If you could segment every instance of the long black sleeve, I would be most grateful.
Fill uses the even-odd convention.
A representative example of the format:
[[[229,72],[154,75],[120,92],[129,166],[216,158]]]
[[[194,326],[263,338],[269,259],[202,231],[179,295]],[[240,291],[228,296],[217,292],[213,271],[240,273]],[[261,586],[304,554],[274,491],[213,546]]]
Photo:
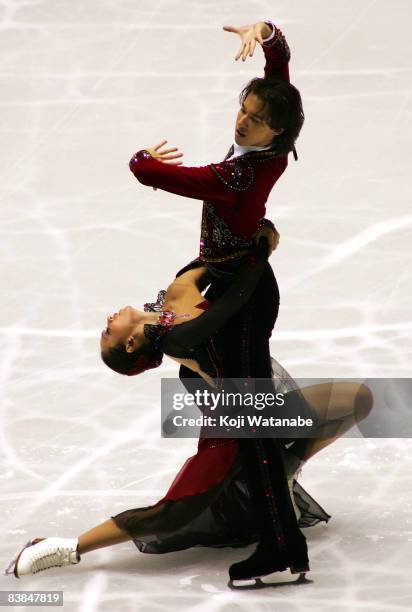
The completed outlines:
[[[162,350],[172,356],[183,356],[182,352],[194,352],[194,347],[198,346],[225,324],[241,307],[249,301],[256,287],[267,264],[268,252],[268,244],[266,239],[261,239],[246,263],[242,266],[229,287],[222,296],[215,301],[210,308],[199,316],[187,322],[175,326],[163,339]]]

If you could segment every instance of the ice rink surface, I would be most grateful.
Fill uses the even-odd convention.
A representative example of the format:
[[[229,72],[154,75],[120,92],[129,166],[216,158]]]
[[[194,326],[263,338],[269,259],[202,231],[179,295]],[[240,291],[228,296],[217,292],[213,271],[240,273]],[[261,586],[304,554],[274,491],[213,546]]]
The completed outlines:
[[[171,282],[177,270],[197,255],[202,203],[142,186],[128,171],[130,155],[165,138],[184,153],[185,166],[222,161],[232,142],[240,88],[263,71],[263,53],[259,47],[245,63],[233,61],[239,46],[238,36],[222,31],[222,25],[242,25],[270,17],[283,30],[291,48],[290,79],[302,92],[306,121],[297,144],[298,163],[290,155],[288,168],[271,193],[266,212],[280,230],[280,243],[271,260],[281,291],[280,314],[272,337],[271,352],[294,376],[409,377],[411,358],[411,188],[411,2],[313,0],[309,2],[73,0],[6,0],[0,3],[1,255],[1,494],[1,564],[4,569],[15,551],[30,538],[52,536],[74,537],[124,509],[152,504],[162,497],[186,458],[195,452],[197,440],[160,440],[160,376],[177,376],[178,365],[166,358],[161,368],[130,379],[111,372],[100,360],[98,341],[107,315],[129,303],[140,308]],[[402,612],[412,609],[410,570],[412,559],[412,457],[411,440],[359,438],[343,438],[306,464],[299,482],[333,515],[328,525],[306,529],[314,584],[253,592],[232,592],[226,587],[228,564],[247,556],[248,550],[198,548],[165,555],[144,555],[130,542],[86,554],[78,566],[44,572],[24,581],[1,575],[0,589],[64,589],[65,610],[76,612],[195,610],[201,612],[259,610],[282,612]]]

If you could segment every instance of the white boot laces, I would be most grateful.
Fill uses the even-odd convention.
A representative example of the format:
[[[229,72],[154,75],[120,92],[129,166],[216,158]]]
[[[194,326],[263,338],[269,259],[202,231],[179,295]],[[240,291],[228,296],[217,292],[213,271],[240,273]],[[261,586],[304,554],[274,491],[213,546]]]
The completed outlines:
[[[32,573],[36,573],[43,570],[48,569],[55,566],[61,566],[69,564],[70,556],[70,550],[68,549],[57,547],[56,549],[47,553],[39,553],[32,566]]]

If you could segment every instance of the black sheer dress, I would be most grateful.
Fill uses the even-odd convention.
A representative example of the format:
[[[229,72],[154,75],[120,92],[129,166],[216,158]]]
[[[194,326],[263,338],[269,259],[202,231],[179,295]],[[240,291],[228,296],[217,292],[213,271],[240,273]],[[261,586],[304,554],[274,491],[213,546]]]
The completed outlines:
[[[153,505],[126,510],[111,517],[119,527],[128,533],[139,550],[146,553],[165,553],[197,546],[221,547],[226,546],[239,547],[260,541],[265,534],[274,532],[279,539],[284,533],[291,534],[293,546],[294,529],[311,526],[330,519],[330,515],[303,489],[296,479],[309,440],[303,438],[257,441],[228,438],[221,439],[203,438],[200,433],[197,453],[188,459],[178,473],[165,496]],[[206,301],[201,304],[206,311],[194,319],[159,331],[158,338],[164,352],[173,357],[195,359],[203,372],[215,380],[224,377],[240,378],[239,373],[246,376],[271,378],[276,390],[287,394],[313,417],[314,412],[300,392],[294,380],[269,353],[269,339],[277,317],[279,297],[276,281],[262,242],[252,256],[247,256],[229,286],[216,280],[205,295]],[[270,474],[269,490],[277,492],[269,513],[259,506],[262,493],[257,482],[264,481],[265,473],[260,471],[259,460],[253,461],[256,447],[260,459],[265,455],[264,467]],[[180,375],[189,391],[208,384],[195,373],[182,365]],[[275,476],[270,473],[272,457],[278,457]],[[203,264],[196,260],[178,272],[178,276],[191,267]],[[271,523],[261,518],[270,514],[273,519]],[[274,520],[272,507],[278,514]]]

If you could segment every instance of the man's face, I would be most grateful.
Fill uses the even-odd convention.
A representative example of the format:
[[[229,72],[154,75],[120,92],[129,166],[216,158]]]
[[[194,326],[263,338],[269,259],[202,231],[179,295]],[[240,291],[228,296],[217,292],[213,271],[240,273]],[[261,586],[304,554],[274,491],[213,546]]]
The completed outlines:
[[[245,146],[268,146],[273,140],[274,136],[278,135],[283,131],[282,128],[278,130],[274,130],[265,122],[265,115],[262,110],[264,105],[262,101],[254,94],[250,93],[246,98],[239,111],[237,116],[235,130],[235,142],[240,145]]]

